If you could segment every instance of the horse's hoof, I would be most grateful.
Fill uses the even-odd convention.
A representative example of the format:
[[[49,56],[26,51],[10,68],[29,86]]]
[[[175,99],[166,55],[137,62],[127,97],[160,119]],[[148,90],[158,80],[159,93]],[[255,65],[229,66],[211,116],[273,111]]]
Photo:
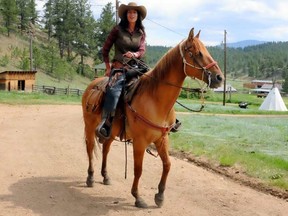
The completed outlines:
[[[164,202],[164,195],[162,194],[157,193],[156,195],[155,193],[155,199],[154,197],[155,202],[158,207],[162,207]]]
[[[94,185],[94,178],[91,178],[87,177],[86,183],[87,187],[93,187]]]
[[[142,198],[138,198],[135,203],[135,206],[139,208],[147,208],[148,206]]]
[[[111,185],[111,182],[109,178],[104,178],[103,183],[105,185]]]

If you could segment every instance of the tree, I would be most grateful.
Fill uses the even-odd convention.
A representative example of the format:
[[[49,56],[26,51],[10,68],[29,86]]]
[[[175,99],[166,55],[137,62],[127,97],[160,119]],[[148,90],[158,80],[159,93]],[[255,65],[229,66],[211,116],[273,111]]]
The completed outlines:
[[[84,57],[90,55],[95,48],[95,45],[94,32],[96,28],[96,23],[93,17],[92,18],[92,13],[90,7],[87,0],[77,0],[76,17],[75,36],[73,42],[73,50],[78,54],[76,55],[80,55],[79,71],[83,76],[84,74]]]
[[[3,17],[4,25],[7,30],[8,37],[10,36],[10,32],[14,29],[14,26],[17,20],[17,10],[16,1],[14,0],[1,0],[0,2],[1,12]]]
[[[28,5],[28,11],[30,20],[33,25],[37,24],[36,23],[37,17],[38,19],[38,14],[36,10],[36,5],[35,0],[29,0],[27,7]]]
[[[29,16],[28,1],[26,0],[16,0],[17,10],[18,8],[18,14],[20,18],[20,22],[19,26],[21,33],[22,33],[28,29],[29,25],[30,18]]]
[[[288,67],[287,65],[285,69],[284,82],[282,88],[282,90],[286,93],[288,93]]]
[[[102,47],[111,30],[115,25],[116,23],[114,18],[115,14],[114,10],[113,9],[112,4],[111,2],[106,5],[105,6],[103,9],[99,19],[97,20],[98,28],[96,34],[97,39],[98,37],[98,46]]]
[[[50,41],[51,36],[52,38],[53,30],[53,7],[52,3],[53,5],[53,0],[48,0],[44,6],[45,10],[44,8],[44,19],[43,17],[44,21],[44,29],[47,30],[48,37],[48,41]]]
[[[70,57],[71,50],[70,50],[73,39],[75,32],[74,27],[75,29],[76,21],[75,23],[76,17],[76,6],[77,8],[76,0],[54,0],[54,4],[52,4],[53,10],[52,17],[53,15],[52,24],[55,29],[55,33],[52,35],[57,39],[58,43],[60,55],[63,59],[65,50],[68,52],[68,60]]]

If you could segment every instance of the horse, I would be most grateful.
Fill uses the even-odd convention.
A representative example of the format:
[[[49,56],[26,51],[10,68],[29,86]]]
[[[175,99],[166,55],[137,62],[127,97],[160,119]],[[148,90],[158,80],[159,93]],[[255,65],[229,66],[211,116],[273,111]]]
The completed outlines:
[[[175,115],[174,105],[180,93],[184,80],[187,76],[192,78],[196,78],[205,82],[211,88],[215,88],[220,86],[224,79],[223,73],[217,63],[212,57],[203,43],[199,38],[200,30],[195,37],[193,27],[189,33],[188,37],[172,48],[159,60],[156,66],[140,77],[138,81],[138,87],[130,103],[123,102],[124,109],[116,111],[112,127],[110,139],[104,140],[102,148],[102,161],[101,174],[103,178],[103,184],[106,185],[112,184],[107,169],[107,159],[110,147],[115,138],[123,135],[123,127],[125,127],[125,133],[124,140],[132,140],[134,165],[134,177],[131,192],[135,199],[135,206],[141,208],[147,208],[147,204],[140,195],[138,187],[140,178],[142,173],[142,167],[145,150],[152,143],[155,145],[157,152],[161,159],[163,167],[160,181],[158,185],[158,193],[155,194],[154,201],[157,206],[162,207],[164,200],[164,193],[167,179],[171,164],[169,157],[169,133],[176,119]],[[94,131],[101,120],[101,96],[96,97],[96,103],[90,108],[91,95],[91,91],[100,91],[109,77],[98,77],[89,84],[82,97],[82,105],[86,147],[89,161],[88,172],[86,183],[88,187],[93,187],[94,183],[93,153],[97,136]]]

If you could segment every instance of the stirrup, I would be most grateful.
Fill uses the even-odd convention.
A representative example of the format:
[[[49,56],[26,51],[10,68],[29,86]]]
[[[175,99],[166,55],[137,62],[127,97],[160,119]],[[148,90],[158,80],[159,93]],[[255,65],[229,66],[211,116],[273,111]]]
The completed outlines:
[[[96,135],[100,138],[106,140],[110,137],[111,129],[111,124],[109,127],[106,123],[106,120],[103,121],[97,126],[96,131]]]
[[[172,128],[170,128],[172,129],[169,131],[174,133],[179,131],[179,127],[180,128],[182,123],[177,119],[176,120],[176,121]]]

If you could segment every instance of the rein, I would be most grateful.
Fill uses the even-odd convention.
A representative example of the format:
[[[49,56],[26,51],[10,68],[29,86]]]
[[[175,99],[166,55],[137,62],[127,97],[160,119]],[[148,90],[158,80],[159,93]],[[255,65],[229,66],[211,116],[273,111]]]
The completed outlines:
[[[208,70],[213,66],[217,65],[217,61],[213,61],[206,66],[202,66],[197,60],[193,54],[191,50],[189,50],[189,47],[184,47],[185,52],[189,51],[188,52],[189,56],[198,66],[192,64],[188,62],[187,61],[184,55],[183,51],[184,41],[185,43],[184,39],[179,45],[179,49],[180,53],[183,63],[183,71],[186,76],[198,81],[198,82],[201,87],[201,107],[197,110],[191,109],[186,106],[182,104],[176,100],[176,103],[188,110],[194,112],[200,112],[203,110],[204,106],[204,85],[201,85],[199,81],[196,77],[192,77],[187,74],[186,70],[186,66],[200,70],[202,70],[202,82],[204,79],[204,75],[206,74],[208,78],[207,77],[208,80],[207,87],[210,87],[211,83],[211,75],[212,73]],[[143,73],[139,70],[129,65],[128,62],[123,62],[123,64],[129,67],[129,68],[137,71],[143,75],[149,76],[150,78],[155,79],[155,78],[144,73]],[[186,91],[190,88],[185,87],[176,85],[168,82],[163,82],[166,84],[175,87],[179,88]],[[136,61],[137,63],[146,68],[149,68],[146,64],[138,59],[133,57],[132,59]]]

